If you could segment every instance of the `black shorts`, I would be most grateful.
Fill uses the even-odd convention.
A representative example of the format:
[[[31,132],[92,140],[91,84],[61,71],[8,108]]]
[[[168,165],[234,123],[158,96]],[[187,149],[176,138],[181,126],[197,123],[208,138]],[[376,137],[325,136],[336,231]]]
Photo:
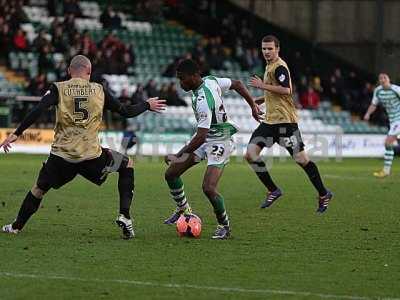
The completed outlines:
[[[249,144],[255,144],[262,148],[267,147],[271,147],[275,143],[277,143],[283,147],[285,147],[292,157],[294,153],[300,152],[304,150],[304,144],[302,140],[301,134],[297,123],[291,123],[271,124],[261,123],[253,133],[250,139]]]
[[[48,159],[44,162],[39,174],[37,181],[37,186],[42,190],[47,191],[51,188],[58,189],[73,179],[77,175],[79,174],[93,183],[100,185],[105,181],[109,173],[118,171],[122,168],[126,167],[129,160],[128,157],[116,151],[104,148],[102,148],[102,154],[97,158],[75,163],[69,162],[62,158],[53,154],[49,155]]]

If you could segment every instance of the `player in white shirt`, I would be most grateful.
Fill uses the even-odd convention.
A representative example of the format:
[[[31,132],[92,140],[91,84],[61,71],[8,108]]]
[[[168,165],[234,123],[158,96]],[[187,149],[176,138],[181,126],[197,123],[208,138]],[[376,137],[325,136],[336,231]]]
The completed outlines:
[[[212,204],[218,223],[213,239],[227,239],[230,235],[229,219],[225,209],[224,198],[217,192],[217,184],[223,172],[224,167],[229,161],[229,157],[233,150],[232,136],[237,132],[237,128],[229,119],[224,107],[222,94],[228,90],[234,90],[244,98],[251,108],[253,117],[259,122],[260,111],[247,89],[240,81],[223,78],[218,78],[213,76],[201,77],[198,65],[193,60],[187,59],[180,62],[177,68],[177,76],[183,90],[192,92],[192,106],[197,122],[197,132],[188,144],[175,155],[167,155],[165,161],[169,166],[165,173],[165,178],[170,189],[171,196],[178,206],[171,217],[165,220],[164,224],[174,224],[182,214],[191,214],[191,209],[185,196],[183,182],[180,177],[184,172],[204,159],[207,159],[207,168],[203,182],[203,191]]]
[[[380,85],[376,88],[375,88],[372,101],[364,117],[364,120],[368,121],[371,115],[376,109],[379,103],[383,105],[389,117],[390,127],[385,142],[384,166],[382,171],[374,172],[374,177],[383,178],[390,175],[391,168],[394,156],[394,146],[400,133],[400,86],[391,83],[388,75],[382,72],[379,76],[379,81]]]

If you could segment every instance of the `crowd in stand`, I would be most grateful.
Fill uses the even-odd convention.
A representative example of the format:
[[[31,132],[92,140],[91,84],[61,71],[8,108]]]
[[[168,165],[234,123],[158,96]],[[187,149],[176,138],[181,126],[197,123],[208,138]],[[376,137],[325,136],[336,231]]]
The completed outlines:
[[[48,86],[46,75],[50,72],[54,73],[57,80],[67,78],[66,65],[70,58],[77,54],[84,54],[91,59],[93,66],[93,80],[100,81],[103,74],[133,74],[132,70],[135,62],[134,46],[125,44],[111,31],[115,29],[121,29],[121,18],[116,10],[110,5],[105,8],[99,19],[105,29],[110,29],[110,33],[97,43],[92,38],[88,31],[80,32],[76,29],[75,22],[76,17],[83,17],[78,0],[66,0],[62,1],[48,0],[49,14],[55,17],[49,29],[41,29],[31,44],[20,25],[28,20],[22,7],[27,2],[23,0],[10,1],[0,0],[0,57],[5,59],[10,51],[21,52],[38,52],[38,75],[30,80],[28,91],[33,95],[41,95]],[[193,58],[198,62],[205,76],[212,70],[233,70],[233,64],[238,65],[241,70],[262,76],[264,69],[264,61],[250,25],[246,19],[237,21],[231,12],[218,19],[214,0],[201,0],[196,5],[197,12],[195,17],[190,13],[182,17],[190,18],[194,28],[201,26],[210,33],[189,52],[171,62],[163,72],[163,76],[174,77],[178,61],[183,58]],[[315,73],[307,64],[306,54],[293,50],[288,57],[283,57],[288,63],[292,74],[294,97],[298,108],[317,109],[322,100],[328,100],[335,104],[360,116],[365,112],[371,100],[374,84],[362,80],[355,71],[344,71],[337,67],[328,76]],[[187,105],[179,97],[174,84],[158,86],[151,81],[144,86],[139,85],[130,101],[134,102],[147,97],[159,96],[167,98],[170,105]],[[143,20],[154,21],[162,19],[163,1],[155,0],[151,6],[148,1],[137,1],[133,9]],[[172,0],[163,2],[174,11],[184,13],[180,6],[183,2]],[[65,59],[58,61],[53,59],[53,53],[62,53]],[[58,16],[64,16],[63,22]],[[123,98],[127,96],[125,90]]]
[[[156,97],[167,100],[167,106],[187,106],[187,104],[179,95],[176,84],[173,82],[162,84],[159,88],[155,80],[151,79],[145,85],[139,84],[136,88],[135,92],[130,96],[127,90],[123,89],[119,98],[121,102],[135,104],[142,102],[149,98]]]
[[[49,14],[53,15],[62,10],[63,20],[56,16],[49,29],[41,29],[36,37],[31,43],[27,38],[26,33],[21,29],[21,24],[28,21],[27,17],[21,7],[25,4],[23,0],[15,1],[0,0],[0,54],[3,59],[8,57],[9,52],[34,52],[38,54],[38,67],[39,77],[43,74],[50,72],[55,73],[56,79],[64,79],[66,76],[66,63],[73,56],[77,54],[83,54],[89,57],[93,63],[94,80],[100,80],[101,74],[126,74],[132,71],[135,61],[135,53],[132,45],[125,44],[111,32],[98,43],[95,42],[87,31],[80,32],[76,29],[75,22],[76,17],[83,16],[77,0],[49,1]],[[101,21],[104,22],[104,27],[111,29],[117,28],[116,22],[120,25],[120,20],[115,22],[116,15],[111,6],[101,15]],[[64,55],[64,59],[58,63],[53,60],[53,53],[60,53]]]
[[[211,69],[229,69],[232,61],[238,63],[243,71],[248,71],[252,74],[262,75],[264,71],[264,62],[259,45],[260,41],[256,39],[247,18],[241,18],[231,13],[222,13],[218,11],[216,0],[201,0],[195,3],[189,4],[173,0],[167,1],[170,8],[171,16],[178,14],[178,18],[185,24],[200,31],[207,36],[208,41],[198,44],[191,53],[185,54],[192,57],[198,61],[203,70],[204,74],[208,74]],[[329,101],[361,117],[367,109],[372,97],[375,82],[370,82],[364,79],[353,70],[345,70],[339,67],[332,68],[331,72],[322,74],[310,67],[310,55],[296,51],[283,51],[282,56],[288,63],[292,77],[294,96],[298,108],[317,109],[322,101]],[[165,75],[171,75],[174,68],[174,62],[166,70]],[[374,117],[377,121],[384,119],[383,113],[376,113]]]

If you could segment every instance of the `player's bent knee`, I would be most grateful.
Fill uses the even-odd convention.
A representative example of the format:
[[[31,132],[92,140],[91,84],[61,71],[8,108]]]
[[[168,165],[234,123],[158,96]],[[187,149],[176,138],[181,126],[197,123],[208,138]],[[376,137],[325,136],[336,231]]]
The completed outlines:
[[[301,158],[297,158],[299,159],[295,159],[296,163],[301,166],[303,167],[307,165],[309,162],[309,160],[307,159]]]
[[[257,154],[249,152],[248,150],[245,155],[245,158],[248,163],[252,163],[258,160],[259,158],[259,156]]]
[[[164,175],[166,181],[170,181],[176,178],[177,177],[178,177],[176,173],[169,168],[168,168],[165,173],[165,177]]]
[[[36,184],[32,187],[31,192],[36,198],[40,199],[45,195],[47,191],[40,189]]]
[[[133,168],[134,166],[134,162],[132,158],[129,158],[128,162],[126,166],[128,168]]]
[[[208,184],[203,184],[202,189],[204,194],[209,197],[212,197],[217,194],[215,186]]]

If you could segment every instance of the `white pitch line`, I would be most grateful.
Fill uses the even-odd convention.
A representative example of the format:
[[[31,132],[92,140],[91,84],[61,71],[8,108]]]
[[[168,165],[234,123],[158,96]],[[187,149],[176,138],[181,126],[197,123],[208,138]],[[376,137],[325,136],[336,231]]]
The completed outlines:
[[[0,277],[29,278],[43,280],[57,280],[101,283],[115,283],[142,286],[148,286],[166,288],[188,288],[202,290],[209,290],[220,292],[252,294],[271,294],[280,295],[303,296],[313,296],[326,299],[338,299],[361,300],[383,299],[388,300],[400,300],[400,298],[386,298],[372,297],[374,298],[360,296],[340,295],[326,294],[307,292],[302,292],[283,290],[261,289],[252,289],[229,287],[203,286],[188,284],[162,283],[141,281],[117,279],[100,279],[92,278],[90,279],[84,278],[53,275],[47,275],[25,274],[4,272],[0,272]]]
[[[335,179],[352,180],[366,180],[371,179],[376,180],[376,178],[372,177],[364,177],[348,176],[344,176],[329,174],[324,174],[323,177]]]

